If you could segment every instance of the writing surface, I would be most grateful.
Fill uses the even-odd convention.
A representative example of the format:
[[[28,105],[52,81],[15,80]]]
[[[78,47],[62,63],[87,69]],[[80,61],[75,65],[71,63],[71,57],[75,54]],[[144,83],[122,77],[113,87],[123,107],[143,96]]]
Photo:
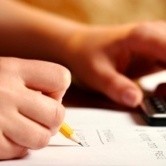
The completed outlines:
[[[166,127],[152,127],[146,126],[144,122],[139,115],[140,114],[135,113],[105,109],[76,108],[67,108],[67,113],[65,121],[70,124],[74,128],[77,135],[84,142],[84,148],[67,139],[60,133],[53,137],[51,139],[48,146],[40,150],[34,150],[30,151],[29,155],[24,158],[20,160],[16,160],[2,161],[0,165],[5,165],[9,166],[12,165],[19,166],[23,165],[27,166],[32,165],[48,165],[46,166],[53,165],[64,166],[68,165],[71,166],[75,165],[86,166],[86,165],[91,166],[136,166],[148,165],[153,166],[166,166]]]

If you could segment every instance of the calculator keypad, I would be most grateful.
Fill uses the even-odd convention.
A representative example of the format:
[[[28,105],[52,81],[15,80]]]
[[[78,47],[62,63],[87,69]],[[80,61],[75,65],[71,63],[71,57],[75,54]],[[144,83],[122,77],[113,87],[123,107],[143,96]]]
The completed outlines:
[[[148,98],[148,102],[150,106],[151,104],[151,106],[155,111],[157,113],[166,113],[166,100],[165,99],[160,97],[160,98],[156,96],[152,96]]]

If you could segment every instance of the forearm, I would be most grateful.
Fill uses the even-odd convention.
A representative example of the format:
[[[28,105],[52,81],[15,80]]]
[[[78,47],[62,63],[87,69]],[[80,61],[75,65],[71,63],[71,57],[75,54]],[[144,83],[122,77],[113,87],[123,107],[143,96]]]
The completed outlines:
[[[73,22],[39,10],[19,3],[14,1],[1,0],[0,5],[0,54],[7,56],[14,56],[26,58],[30,58],[58,61],[56,62],[62,61],[61,59],[63,55],[67,54],[67,48],[68,42],[73,34],[79,29],[79,30],[85,26],[81,24]]]

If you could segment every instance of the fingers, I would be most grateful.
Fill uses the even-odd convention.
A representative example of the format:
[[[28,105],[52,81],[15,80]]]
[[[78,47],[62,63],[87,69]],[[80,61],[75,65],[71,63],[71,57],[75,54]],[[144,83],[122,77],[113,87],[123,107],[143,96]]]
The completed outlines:
[[[60,103],[55,100],[40,93],[35,92],[31,90],[26,90],[26,92],[23,98],[19,99],[19,105],[18,109],[21,114],[30,119],[41,124],[42,125],[51,130],[58,130],[59,125],[62,123],[65,114],[65,110],[64,108]],[[24,99],[24,103],[23,101]]]
[[[29,60],[22,60],[22,63],[20,71],[21,77],[24,81],[26,86],[32,89],[38,90],[51,95],[52,97],[57,98],[59,99],[63,97],[63,96],[70,84],[71,80],[71,76],[69,71],[64,67],[63,67],[60,65],[48,62],[39,61],[35,60],[27,61]]]
[[[28,153],[28,149],[27,148],[16,144],[9,139],[1,133],[0,136],[0,141],[1,139],[0,144],[1,149],[0,152],[0,160],[5,160],[9,159],[20,158],[24,156]]]
[[[18,113],[19,114],[12,114],[11,117],[11,121],[6,122],[6,124],[3,130],[6,137],[13,141],[15,143],[21,146],[33,149],[36,149],[41,148],[47,145],[50,138],[52,134],[51,135],[51,131],[35,122],[25,117]]]
[[[111,74],[111,79],[106,76],[104,79],[108,79],[107,85],[104,86],[109,87],[110,87],[108,91],[107,91],[104,89],[103,89],[106,95],[116,101],[120,103],[131,107],[135,107],[139,105],[141,103],[143,96],[143,95],[141,91],[137,85],[133,83],[133,82],[123,75],[120,74],[116,72],[115,72]]]
[[[46,146],[47,145],[50,138],[53,134],[57,132],[63,120],[65,111],[64,107],[58,102],[55,101],[55,100],[45,96],[39,93],[31,91],[28,95],[25,93],[23,98],[21,98],[18,102],[18,106],[15,111],[14,109],[13,111],[13,107],[9,107],[8,110],[4,110],[2,114],[9,114],[2,119],[5,122],[0,124],[6,137],[13,141],[15,143],[21,146],[33,149],[38,149]],[[6,119],[10,119],[10,121],[8,120]]]
[[[7,118],[11,119],[10,120],[5,122],[1,125],[3,129],[4,135],[15,143],[21,146],[33,149],[38,149],[44,147],[48,144],[50,138],[53,134],[53,132],[57,132],[63,119],[64,115],[64,110],[65,110],[63,106],[59,104],[56,106],[56,110],[52,110],[50,109],[51,107],[46,108],[46,110],[41,110],[41,113],[40,111],[40,107],[36,107],[34,110],[31,102],[29,109],[28,111],[28,108],[24,110],[24,108],[18,112],[16,109],[16,111],[8,110],[10,113]]]
[[[104,68],[101,63],[102,68],[98,66],[96,69],[95,73],[93,73],[93,79],[91,78],[92,81],[91,82],[96,90],[98,90],[103,93],[111,99],[112,99],[117,102],[131,107],[135,107],[141,103],[143,96],[142,92],[136,84],[123,75],[119,73],[107,62],[106,64],[105,62]]]
[[[38,149],[46,146],[50,138],[53,134],[53,132],[57,132],[64,118],[65,110],[60,101],[61,101],[64,94],[70,83],[70,75],[69,71],[65,68],[57,64],[40,61],[27,60],[23,60],[15,58],[1,58],[1,62],[0,67],[1,67],[0,74],[1,78],[0,85],[0,130],[3,134],[0,135],[0,149],[3,149],[4,149],[4,153],[0,150],[0,159],[8,159],[24,156],[29,148],[34,149]],[[2,136],[5,139],[1,139]]]

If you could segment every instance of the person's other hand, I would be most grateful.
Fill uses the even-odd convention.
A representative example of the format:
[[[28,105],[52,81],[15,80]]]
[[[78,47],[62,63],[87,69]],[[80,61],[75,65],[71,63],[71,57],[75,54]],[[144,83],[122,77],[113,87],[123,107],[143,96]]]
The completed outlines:
[[[19,158],[24,156],[28,151],[28,149],[38,149],[46,146],[51,136],[57,132],[64,118],[65,110],[61,102],[64,94],[69,86],[71,79],[70,72],[65,68],[57,64],[42,61],[32,60],[26,60],[14,58],[0,58],[0,160],[6,159]]]
[[[117,102],[128,106],[135,107],[142,101],[143,95],[140,89],[126,74],[127,69],[132,66],[135,73],[142,70],[141,64],[146,68],[155,62],[160,61],[166,63],[166,57],[165,55],[166,51],[166,22],[155,22],[153,23],[145,23],[107,27],[98,26],[94,27],[89,27],[79,30],[72,36],[70,41],[68,45],[70,56],[67,55],[64,61],[78,81],[84,85],[100,92]]]

